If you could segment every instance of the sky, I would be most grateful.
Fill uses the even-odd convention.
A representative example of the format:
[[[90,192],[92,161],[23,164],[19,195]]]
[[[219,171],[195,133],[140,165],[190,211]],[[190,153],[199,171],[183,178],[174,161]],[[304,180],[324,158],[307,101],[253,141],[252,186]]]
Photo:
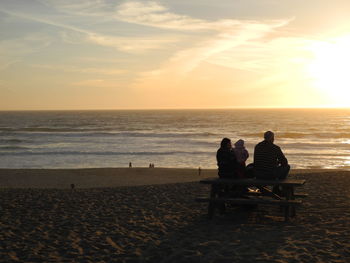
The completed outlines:
[[[99,0],[0,0],[0,110],[69,110],[92,109],[149,109],[202,108],[317,107],[350,107],[348,100],[350,93],[350,0],[344,0],[193,0],[133,1]]]

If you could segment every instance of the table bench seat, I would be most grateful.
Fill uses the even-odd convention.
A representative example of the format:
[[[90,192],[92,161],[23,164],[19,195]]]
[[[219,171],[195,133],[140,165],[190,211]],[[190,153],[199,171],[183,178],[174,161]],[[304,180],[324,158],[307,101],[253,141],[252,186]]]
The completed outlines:
[[[213,185],[217,184],[232,185],[253,186],[264,186],[268,185],[273,186],[277,185],[300,186],[305,184],[306,180],[302,179],[293,179],[275,180],[271,180],[249,179],[234,179],[214,178],[207,178],[209,179],[204,179],[200,181],[200,183]]]
[[[245,204],[249,205],[260,204],[268,204],[281,206],[290,205],[300,205],[302,204],[302,200],[283,200],[265,199],[251,198],[253,199],[237,198],[215,198],[199,197],[195,199],[198,202],[210,202],[221,203],[240,204],[245,205]]]
[[[245,194],[245,195],[250,196],[263,196],[263,194],[259,191],[250,191],[246,193]],[[294,196],[296,198],[305,198],[309,196],[307,193],[294,193],[293,197]]]
[[[245,205],[277,205],[285,209],[285,220],[288,221],[290,215],[294,217],[296,215],[296,211],[295,207],[302,204],[302,200],[295,198],[304,198],[309,195],[302,193],[298,194],[294,193],[295,187],[304,185],[307,180],[301,179],[288,178],[283,180],[265,180],[249,178],[245,179],[234,179],[218,178],[214,178],[202,179],[199,183],[211,185],[210,198],[200,197],[195,200],[198,202],[208,202],[208,215],[210,219],[214,214],[215,208],[224,207],[226,203],[230,204]],[[221,195],[233,186],[234,190],[237,187],[256,187],[258,190],[250,190],[244,193],[242,193],[244,197],[239,196],[235,197],[226,197]],[[268,189],[269,185],[270,187],[281,186],[282,190],[281,193],[277,194]]]

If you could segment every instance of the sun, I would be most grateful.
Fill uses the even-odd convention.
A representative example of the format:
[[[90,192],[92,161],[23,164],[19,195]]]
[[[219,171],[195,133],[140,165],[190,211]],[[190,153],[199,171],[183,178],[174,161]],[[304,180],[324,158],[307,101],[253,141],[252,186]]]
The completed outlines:
[[[350,99],[350,35],[345,36],[327,41],[314,43],[311,47],[311,50],[313,54],[313,58],[307,66],[307,72],[312,81],[312,85],[328,96],[330,103],[340,107],[350,107],[349,97]]]

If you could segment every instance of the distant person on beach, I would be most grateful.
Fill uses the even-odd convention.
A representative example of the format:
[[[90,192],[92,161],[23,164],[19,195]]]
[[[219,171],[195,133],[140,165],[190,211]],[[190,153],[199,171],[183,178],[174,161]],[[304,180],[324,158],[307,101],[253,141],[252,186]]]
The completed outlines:
[[[244,144],[244,140],[240,139],[233,145],[235,146],[233,149],[237,162],[237,168],[236,173],[237,171],[237,177],[241,178],[245,178],[245,174],[246,160],[248,159],[249,155],[249,154]]]
[[[287,158],[284,155],[280,147],[274,144],[274,133],[270,131],[264,132],[264,140],[255,146],[254,155],[254,173],[257,179],[285,179],[287,176],[290,169]]]
[[[221,142],[220,147],[217,151],[216,157],[217,161],[218,169],[218,174],[220,178],[236,178],[236,176],[237,160],[232,148],[232,144],[230,139],[228,138],[223,138]]]

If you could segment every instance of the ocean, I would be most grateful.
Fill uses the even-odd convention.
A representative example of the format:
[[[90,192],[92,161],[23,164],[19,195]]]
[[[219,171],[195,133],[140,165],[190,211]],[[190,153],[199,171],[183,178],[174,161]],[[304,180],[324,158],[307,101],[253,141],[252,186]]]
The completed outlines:
[[[134,167],[148,167],[151,162],[157,167],[216,168],[216,152],[223,137],[228,137],[234,142],[240,139],[244,140],[250,155],[247,163],[252,162],[254,146],[262,140],[263,133],[268,130],[275,132],[275,143],[281,147],[293,169],[300,168],[333,168],[350,169],[350,109],[225,109],[220,110],[132,110],[98,111],[24,111],[0,112],[0,168],[86,168],[109,167],[128,167],[130,161]]]

